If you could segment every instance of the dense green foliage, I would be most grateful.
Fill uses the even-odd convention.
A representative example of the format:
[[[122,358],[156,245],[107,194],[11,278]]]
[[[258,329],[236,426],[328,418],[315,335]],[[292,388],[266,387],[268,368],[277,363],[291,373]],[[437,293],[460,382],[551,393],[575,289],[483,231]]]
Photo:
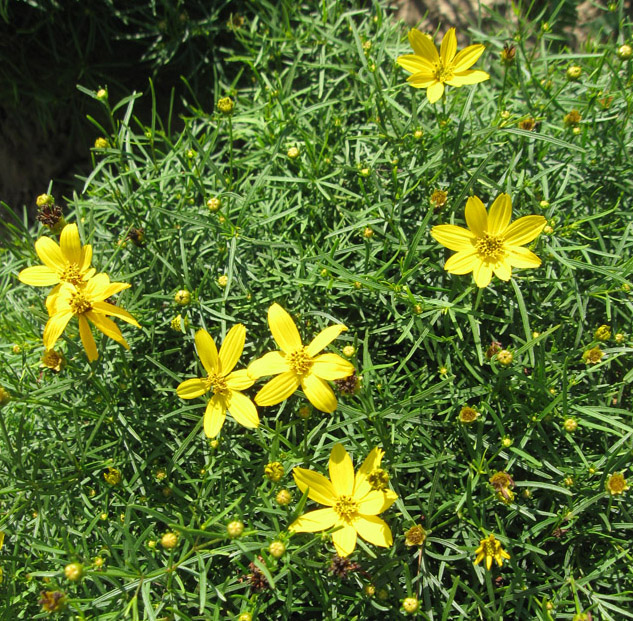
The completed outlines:
[[[541,21],[492,19],[486,28],[457,33],[460,47],[479,41],[488,47],[478,66],[491,74],[490,81],[449,91],[435,107],[407,83],[394,58],[410,51],[405,30],[378,5],[366,9],[325,1],[313,12],[287,1],[279,9],[260,1],[256,12],[231,30],[231,43],[212,59],[214,103],[190,90],[178,132],[172,115],[137,115],[137,108],[156,110],[152,93],[99,101],[93,90],[81,89],[102,108],[92,127],[109,145],[93,149],[94,167],[80,194],[68,197],[67,222],[77,222],[83,241],[94,245],[94,266],[133,286],[116,299],[140,321],[141,331],[119,322],[131,351],[98,334],[99,361],[88,364],[74,322],[59,345],[69,363],[59,374],[41,366],[46,291],[18,283],[19,270],[39,263],[32,243],[50,231],[7,215],[0,282],[2,296],[0,384],[12,397],[0,410],[2,569],[1,604],[6,619],[41,619],[40,591],[57,589],[67,594],[66,615],[76,619],[226,619],[250,611],[254,618],[398,618],[403,597],[419,597],[421,619],[567,619],[589,610],[598,619],[632,618],[631,497],[606,492],[608,477],[621,471],[629,480],[633,445],[631,343],[633,222],[630,162],[633,63],[616,54],[631,32],[620,11],[606,15],[612,26],[581,52],[567,51]],[[181,380],[201,374],[192,334],[204,326],[219,343],[232,324],[243,323],[249,332],[239,368],[275,347],[266,322],[267,308],[276,301],[294,316],[305,342],[335,321],[349,327],[328,351],[352,345],[361,388],[353,395],[340,394],[335,414],[298,414],[307,401],[299,392],[278,406],[260,409],[260,428],[248,431],[228,418],[216,444],[201,431],[205,398],[183,402],[174,392]],[[375,445],[386,450],[383,465],[400,500],[382,516],[392,528],[395,546],[385,550],[360,542],[350,560],[359,564],[341,578],[331,571],[333,548],[329,536],[286,533],[290,522],[315,503],[303,500],[289,473],[299,465],[326,473],[331,447],[341,441],[358,465]],[[501,191],[511,194],[515,217],[542,213],[550,226],[530,247],[544,260],[541,268],[515,271],[513,279],[478,290],[470,276],[449,275],[442,268],[448,252],[429,236],[430,226],[452,222],[463,226],[466,198],[477,194],[488,206]],[[499,538],[512,559],[489,571],[473,564],[479,541],[491,532]],[[488,480],[497,471],[509,472],[516,485],[511,503],[500,500]],[[403,533],[417,523],[429,533],[423,548],[405,546]],[[264,466],[280,461],[287,472],[278,484],[265,479]],[[503,65],[498,55],[511,36],[517,49],[514,63]],[[506,366],[486,350],[496,341],[514,355]],[[74,561],[86,567],[81,581],[67,581],[63,568]],[[467,404],[482,414],[471,426],[459,423],[459,411]],[[234,519],[247,525],[242,537],[230,539],[225,526]],[[236,101],[232,116],[220,114],[215,104],[226,95]],[[596,365],[584,362],[582,353],[598,345],[605,355]],[[192,304],[180,308],[172,300],[181,288],[192,292]],[[289,507],[278,506],[274,497],[283,486],[294,494]],[[175,548],[155,544],[167,530],[180,534]],[[438,209],[429,199],[436,189],[447,191],[447,204]],[[267,546],[280,537],[288,549],[278,560]],[[103,476],[109,467],[120,470],[122,482],[111,486]],[[611,338],[599,343],[594,333],[605,323]],[[252,587],[258,571],[270,584],[259,591]],[[142,227],[145,243],[132,243],[129,233]],[[583,69],[577,80],[567,78],[571,64]],[[206,206],[214,196],[222,202],[216,212]],[[531,117],[534,130],[518,127]],[[564,119],[575,108],[581,120]]]

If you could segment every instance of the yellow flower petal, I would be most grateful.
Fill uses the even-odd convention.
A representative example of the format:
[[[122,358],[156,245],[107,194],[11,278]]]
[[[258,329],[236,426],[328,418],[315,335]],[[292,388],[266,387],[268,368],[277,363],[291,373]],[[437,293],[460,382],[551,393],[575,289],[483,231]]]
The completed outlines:
[[[337,515],[330,507],[309,512],[303,515],[293,522],[288,528],[290,532],[317,532],[331,528],[335,523],[337,519]]]
[[[311,357],[315,356],[334,340],[338,337],[341,332],[347,331],[347,327],[342,324],[334,324],[321,331],[311,342],[306,348],[306,353]]]
[[[184,381],[177,387],[176,391],[178,396],[183,399],[192,399],[203,395],[209,390],[205,379],[193,378]]]
[[[241,370],[235,371],[233,372],[225,378],[226,383],[228,388],[232,390],[236,390],[240,391],[251,387],[254,383],[254,379],[249,376],[246,368]]]
[[[489,79],[489,74],[480,70],[469,70],[459,73],[454,73],[452,78],[445,83],[457,87],[479,83]]]
[[[258,393],[255,398],[255,404],[262,406],[271,406],[279,403],[286,399],[295,392],[299,385],[299,378],[293,371],[287,371],[267,382]]]
[[[57,303],[58,295],[61,291],[62,285],[58,283],[51,291],[47,297],[45,303],[49,317],[53,316],[56,312]]]
[[[303,347],[298,330],[291,316],[278,304],[274,303],[269,309],[268,314],[268,320],[270,329],[276,342],[281,350],[285,353],[291,353]]]
[[[489,570],[491,569],[493,557],[491,556],[486,556],[485,561],[486,569]]]
[[[411,29],[408,34],[409,42],[416,55],[418,55],[424,58],[432,64],[439,61],[439,56],[435,44],[430,36],[415,29]]]
[[[334,491],[337,496],[345,495],[352,496],[354,485],[354,470],[352,461],[349,455],[341,444],[337,443],[333,448],[330,455],[329,464],[329,471],[330,477]]]
[[[455,31],[455,28],[450,28],[443,38],[440,49],[440,56],[445,68],[451,65],[456,53],[457,47],[457,43]]]
[[[18,279],[25,284],[33,286],[49,286],[54,285],[60,282],[58,273],[45,265],[39,265],[26,268],[18,274]]]
[[[90,265],[92,258],[93,250],[91,245],[88,244],[82,247],[82,258],[80,263],[79,270],[83,272],[87,271]]]
[[[391,490],[380,492],[376,490],[370,490],[362,499],[358,500],[359,505],[358,512],[364,515],[377,515],[388,509],[398,498],[397,494]]]
[[[279,351],[272,351],[274,352],[269,352],[251,363],[247,369],[248,375],[255,380],[268,375],[274,375],[286,372],[290,370],[286,357]]]
[[[60,244],[61,252],[67,262],[79,266],[82,264],[82,255],[81,242],[78,231],[77,225],[73,223],[65,226],[60,235]]]
[[[442,245],[454,251],[472,251],[474,247],[474,243],[476,238],[472,232],[464,228],[450,224],[444,225],[437,225],[432,228],[430,232],[431,236]]]
[[[91,331],[89,323],[84,314],[79,314],[78,317],[79,329],[80,337],[88,358],[90,362],[94,361],[98,359],[98,352],[94,338]]]
[[[357,530],[351,525],[343,522],[342,528],[332,533],[332,539],[338,555],[343,557],[348,556],[353,552],[356,546],[357,534]]]
[[[55,343],[61,335],[73,315],[72,311],[68,309],[59,312],[49,318],[45,327],[43,337],[44,344],[46,349],[52,349]]]
[[[320,355],[314,359],[311,373],[324,380],[332,380],[341,379],[349,376],[354,372],[354,368],[353,364],[334,353],[326,353]]]
[[[478,237],[482,237],[484,233],[488,230],[488,215],[485,207],[481,200],[476,195],[468,198],[465,210],[465,219],[470,230]]]
[[[221,375],[227,375],[232,371],[240,357],[244,348],[246,329],[244,325],[240,324],[236,324],[229,331],[225,337],[219,352],[220,368]]]
[[[228,402],[228,411],[239,424],[247,428],[256,428],[259,424],[259,417],[255,406],[250,399],[239,391],[232,390]]]
[[[496,263],[493,267],[494,274],[503,281],[507,281],[511,279],[512,275],[512,270],[511,266],[507,260],[503,260]]]
[[[122,335],[118,326],[104,315],[99,314],[92,311],[89,311],[83,314],[89,320],[102,332],[112,339],[119,343],[127,349],[130,349],[129,345]]]
[[[539,257],[527,248],[516,246],[505,246],[508,253],[508,260],[511,266],[519,268],[535,268],[541,266],[541,261]]]
[[[390,547],[393,543],[392,533],[388,525],[380,518],[374,515],[362,515],[354,522],[354,526],[361,537],[370,543],[382,547]]]
[[[115,305],[105,302],[93,302],[92,307],[95,312],[116,317],[134,326],[139,328],[141,327],[133,316],[127,311]]]
[[[419,72],[408,77],[407,80],[412,87],[417,88],[427,88],[432,85],[438,82],[434,75],[429,74],[426,72]]]
[[[195,342],[198,355],[205,369],[209,374],[218,372],[218,355],[217,348],[213,339],[205,329],[199,329],[195,335]]]
[[[454,73],[463,72],[470,68],[478,60],[485,49],[485,46],[481,44],[477,44],[468,46],[459,52],[453,59],[452,65]]]
[[[296,466],[293,470],[293,477],[301,492],[305,493],[306,489],[309,490],[308,494],[309,498],[320,504],[332,507],[336,502],[337,498],[332,483],[324,476],[319,473]]]
[[[474,279],[477,286],[481,288],[488,286],[491,280],[493,271],[492,267],[489,263],[481,262],[473,268],[473,273]]]
[[[115,283],[110,283],[105,287],[94,293],[95,297],[99,297],[100,300],[104,300],[118,293],[123,290],[130,288],[132,286],[128,283],[113,282]],[[95,278],[100,275],[96,275],[87,282],[89,283]]]
[[[397,57],[396,63],[406,70],[412,73],[416,73],[423,72],[432,75],[433,73],[433,64],[426,59],[418,55],[405,55]]]
[[[64,271],[67,265],[67,263],[63,256],[59,247],[53,240],[48,237],[40,237],[35,243],[35,249],[41,261],[48,267],[55,272],[60,273]]]
[[[337,408],[337,400],[330,386],[323,380],[312,373],[301,377],[301,386],[306,396],[315,408],[327,413],[331,413]]]
[[[209,402],[205,411],[203,425],[206,436],[212,438],[218,435],[224,423],[226,416],[226,405],[223,398],[219,395],[215,395]]]
[[[442,96],[444,92],[444,84],[438,81],[428,86],[427,91],[427,97],[430,103],[434,103],[438,101]]]
[[[371,488],[367,480],[368,475],[374,470],[379,467],[385,452],[378,447],[375,447],[366,458],[356,474],[353,494],[355,498],[363,498],[371,489]]]
[[[496,236],[502,235],[508,226],[512,215],[512,205],[510,196],[502,192],[495,200],[490,208],[488,218],[488,227],[487,229],[490,234]]]
[[[460,251],[453,255],[445,262],[444,269],[452,274],[459,275],[470,273],[481,261],[477,254],[476,250],[473,249]]]
[[[528,215],[520,218],[509,225],[504,234],[506,244],[512,246],[522,246],[534,240],[542,231],[546,223],[546,219],[542,216],[538,215]]]

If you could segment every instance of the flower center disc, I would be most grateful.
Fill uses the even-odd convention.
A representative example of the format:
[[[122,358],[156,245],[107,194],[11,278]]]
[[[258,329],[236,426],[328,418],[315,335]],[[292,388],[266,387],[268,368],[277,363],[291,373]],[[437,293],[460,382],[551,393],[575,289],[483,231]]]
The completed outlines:
[[[496,541],[493,542],[488,540],[483,545],[483,551],[485,556],[488,557],[494,557],[496,554]]]
[[[307,354],[305,346],[300,349],[295,351],[288,355],[288,362],[292,371],[299,375],[303,375],[307,373],[312,366],[313,362],[312,358]]]
[[[229,392],[225,378],[214,373],[208,375],[206,382],[207,391],[213,388],[214,394],[219,394],[224,395]]]
[[[449,67],[444,66],[441,62],[436,62],[434,68],[434,76],[438,81],[443,82],[447,82],[453,78],[453,70]]]
[[[80,286],[83,282],[81,274],[77,264],[73,263],[69,263],[64,270],[60,276],[60,280],[70,283],[76,286]]]
[[[343,495],[338,497],[334,506],[334,510],[339,516],[348,521],[352,519],[357,513],[358,509],[358,505],[351,496]]]
[[[498,261],[504,254],[504,239],[501,237],[495,236],[485,232],[482,237],[479,237],[475,242],[475,247],[478,253],[485,259],[492,261]]]
[[[70,307],[73,313],[77,315],[84,313],[91,310],[92,308],[91,302],[88,300],[84,294],[80,292],[77,292],[72,295],[70,302]]]

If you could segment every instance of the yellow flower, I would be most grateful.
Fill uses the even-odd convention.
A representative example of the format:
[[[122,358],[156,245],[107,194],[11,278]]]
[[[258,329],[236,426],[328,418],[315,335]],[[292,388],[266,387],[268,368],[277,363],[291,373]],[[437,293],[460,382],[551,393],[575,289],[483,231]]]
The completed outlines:
[[[82,247],[77,225],[73,223],[65,226],[60,234],[60,246],[49,237],[44,236],[35,241],[35,249],[43,265],[34,266],[23,269],[18,275],[19,280],[26,284],[34,286],[47,286],[58,285],[65,282],[80,287],[95,274],[95,269],[90,267],[92,256],[92,246],[88,244]],[[50,295],[55,295],[59,290],[59,286],[52,290]]]
[[[617,472],[610,475],[606,483],[606,488],[608,492],[612,495],[620,495],[625,491],[629,489],[629,487],[625,478],[622,473]]]
[[[350,376],[354,371],[354,365],[333,353],[318,354],[343,331],[347,330],[346,326],[338,324],[327,327],[314,338],[309,345],[304,346],[296,326],[290,315],[280,305],[275,303],[268,310],[268,323],[273,336],[281,351],[269,352],[249,365],[248,374],[254,380],[267,375],[279,375],[264,385],[255,398],[255,402],[262,406],[272,406],[288,398],[301,385],[306,396],[315,408],[331,414],[337,408],[337,400],[327,380],[335,380]]]
[[[390,507],[398,497],[392,490],[378,491],[371,488],[369,476],[380,465],[384,452],[378,448],[373,449],[355,475],[351,458],[341,444],[336,444],[331,453],[329,461],[329,472],[331,481],[321,474],[299,467],[293,469],[293,474],[296,484],[304,494],[307,489],[309,498],[328,507],[306,513],[290,525],[289,530],[293,532],[316,532],[336,528],[331,536],[338,555],[342,557],[350,555],[355,548],[358,535],[370,543],[383,547],[391,547],[393,540],[389,527],[378,515]]]
[[[102,332],[128,349],[129,345],[114,322],[106,316],[110,315],[119,318],[139,328],[141,327],[131,314],[116,305],[108,303],[106,299],[121,291],[130,287],[128,283],[110,282],[108,274],[100,273],[87,280],[84,286],[80,288],[65,281],[57,293],[52,293],[46,301],[50,317],[45,327],[43,337],[45,349],[52,349],[73,316],[77,316],[81,340],[90,361],[98,359],[97,347],[89,325],[89,320]]]
[[[476,557],[474,564],[476,565],[485,559],[485,565],[487,570],[490,570],[494,559],[500,568],[503,563],[503,559],[511,559],[510,555],[502,548],[501,542],[497,540],[493,534],[490,534],[489,536],[481,540],[480,545],[475,551]]]
[[[536,238],[542,232],[547,220],[539,215],[525,216],[510,224],[512,211],[511,198],[506,194],[500,194],[493,203],[488,214],[485,207],[478,197],[470,197],[466,203],[465,216],[469,229],[450,224],[434,226],[431,230],[431,234],[439,243],[457,252],[447,260],[444,267],[451,274],[465,274],[473,272],[474,280],[478,287],[485,287],[490,283],[493,273],[505,282],[512,277],[512,267],[525,268],[538,267],[542,262],[535,254],[523,246]]]
[[[454,28],[450,28],[442,40],[439,56],[432,37],[415,29],[410,30],[408,36],[414,54],[397,57],[397,63],[406,70],[413,74],[406,79],[414,88],[426,88],[428,101],[433,104],[440,99],[444,92],[445,84],[457,87],[474,84],[489,79],[489,74],[483,71],[469,69],[479,58],[486,47],[481,44],[469,46],[457,54],[457,42]]]
[[[177,395],[184,399],[193,399],[213,390],[213,396],[207,405],[204,417],[204,432],[210,439],[218,435],[224,423],[228,411],[238,423],[247,428],[256,428],[259,424],[258,413],[252,401],[240,391],[250,388],[254,382],[245,369],[233,371],[242,353],[245,341],[246,329],[242,324],[237,324],[229,330],[218,353],[214,340],[205,329],[198,330],[195,336],[196,349],[203,365],[208,374],[207,378],[195,378],[184,381],[177,388]]]

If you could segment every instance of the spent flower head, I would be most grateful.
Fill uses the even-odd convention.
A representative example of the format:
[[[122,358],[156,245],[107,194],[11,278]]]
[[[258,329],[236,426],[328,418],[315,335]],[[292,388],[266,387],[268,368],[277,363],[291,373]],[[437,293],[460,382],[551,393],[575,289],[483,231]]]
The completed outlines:
[[[415,525],[407,530],[405,533],[405,545],[410,546],[421,546],[424,544],[427,534],[425,529],[420,525]]]
[[[582,358],[585,363],[589,365],[593,365],[597,364],[603,359],[604,353],[599,346],[596,346],[587,350],[583,353]]]
[[[62,352],[59,352],[53,349],[49,349],[44,352],[41,361],[41,366],[49,369],[55,372],[60,372],[64,368],[66,364],[66,360]]]
[[[533,268],[541,265],[541,260],[533,253],[523,246],[534,240],[542,231],[546,221],[542,215],[531,215],[522,217],[511,224],[512,207],[510,195],[500,194],[493,203],[488,214],[480,199],[474,196],[468,199],[465,211],[465,218],[469,228],[467,229],[452,224],[438,225],[431,229],[431,234],[439,243],[457,252],[447,260],[443,268],[452,274],[466,274],[472,272],[477,286],[481,288],[488,286],[492,278],[493,273],[502,280],[507,281],[512,277],[512,267]]]
[[[65,609],[66,603],[66,597],[64,593],[59,591],[45,590],[40,592],[40,598],[39,603],[45,612],[59,612]]]
[[[489,79],[489,74],[480,70],[471,70],[470,67],[479,59],[485,48],[482,44],[468,46],[457,54],[457,43],[455,28],[451,28],[444,36],[440,48],[439,55],[433,40],[430,36],[415,29],[410,30],[408,36],[409,42],[415,53],[398,57],[396,62],[412,75],[407,78],[407,82],[415,88],[426,88],[427,97],[430,103],[435,103],[443,96],[446,85],[457,87],[475,84]]]
[[[377,515],[390,507],[398,497],[392,490],[379,491],[372,489],[369,477],[380,465],[384,452],[378,448],[373,449],[355,475],[351,458],[341,444],[336,444],[332,450],[329,461],[329,469],[330,479],[316,472],[298,467],[293,469],[293,475],[296,483],[303,494],[307,491],[309,498],[327,507],[326,508],[308,512],[291,524],[289,528],[290,532],[315,532],[337,528],[332,534],[332,539],[338,555],[345,558],[355,550],[357,535],[376,546],[389,547],[394,542],[388,525]]]

